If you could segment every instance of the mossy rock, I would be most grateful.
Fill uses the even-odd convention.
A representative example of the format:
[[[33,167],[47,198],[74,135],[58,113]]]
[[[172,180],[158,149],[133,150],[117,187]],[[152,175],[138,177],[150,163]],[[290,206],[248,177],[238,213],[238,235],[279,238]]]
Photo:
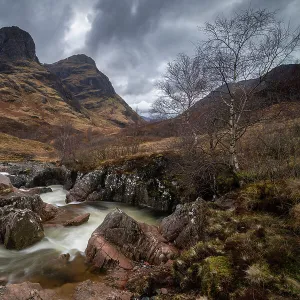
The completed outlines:
[[[215,299],[216,296],[218,299],[222,299],[222,294],[225,298],[225,296],[228,292],[233,280],[233,271],[231,262],[228,257],[224,256],[212,256],[206,258],[203,263],[201,268],[199,270],[199,276],[201,279],[201,289],[202,293],[210,298]]]
[[[239,206],[247,210],[263,211],[268,212],[275,213],[280,215],[284,214],[288,214],[291,206],[295,205],[300,202],[300,180],[285,180],[274,182],[267,180],[248,185],[244,189],[240,191],[239,199],[238,200]]]

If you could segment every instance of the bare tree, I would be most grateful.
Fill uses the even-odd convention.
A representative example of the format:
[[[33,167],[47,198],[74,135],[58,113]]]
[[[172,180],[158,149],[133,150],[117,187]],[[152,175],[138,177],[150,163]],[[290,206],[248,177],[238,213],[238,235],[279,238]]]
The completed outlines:
[[[75,129],[73,125],[69,120],[65,120],[61,119],[57,125],[58,125],[57,136],[54,143],[55,147],[58,151],[60,155],[60,158],[63,163],[67,160],[74,160],[75,158],[75,152],[78,148],[80,144],[80,139],[79,135]]]
[[[300,37],[300,32],[299,28],[292,31],[289,25],[285,27],[282,22],[276,20],[276,13],[265,10],[257,10],[247,9],[247,10],[235,13],[231,18],[226,18],[221,16],[216,19],[214,23],[208,23],[201,29],[206,35],[207,39],[199,43],[198,52],[198,60],[204,63],[204,68],[210,78],[211,83],[215,86],[214,91],[226,108],[226,114],[221,118],[225,125],[222,133],[224,137],[223,143],[228,149],[230,156],[230,165],[233,170],[238,170],[239,166],[237,154],[237,144],[239,140],[245,132],[247,128],[246,118],[250,115],[251,107],[251,100],[266,78],[269,71],[273,68],[280,65],[289,59],[294,51],[299,45]],[[249,79],[259,78],[250,82]]]
[[[199,57],[191,57],[182,53],[177,56],[175,61],[168,64],[166,72],[162,79],[157,84],[157,86],[162,95],[154,102],[152,108],[153,112],[164,117],[171,117],[180,116],[183,122],[184,126],[189,128],[193,132],[194,138],[196,138],[196,134],[191,126],[190,119],[190,109],[197,101],[201,99],[208,88],[208,84],[204,76],[204,70]]]

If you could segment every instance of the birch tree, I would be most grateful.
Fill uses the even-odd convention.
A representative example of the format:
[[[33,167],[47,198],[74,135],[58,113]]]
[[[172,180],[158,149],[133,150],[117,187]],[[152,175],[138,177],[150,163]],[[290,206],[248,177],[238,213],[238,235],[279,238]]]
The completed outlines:
[[[195,103],[202,98],[204,94],[208,89],[208,83],[205,77],[205,73],[201,62],[201,58],[197,56],[193,57],[180,53],[174,62],[170,62],[167,67],[166,72],[161,80],[157,83],[157,87],[160,92],[161,96],[156,100],[152,106],[152,111],[162,117],[167,118],[179,116],[181,118],[183,127],[191,131],[196,141],[197,135],[190,121],[191,116],[191,112],[190,110]]]
[[[237,145],[239,140],[245,132],[247,128],[247,124],[246,119],[251,113],[250,103],[256,92],[264,82],[269,71],[273,68],[286,62],[299,45],[300,35],[299,27],[293,30],[289,25],[285,26],[281,21],[277,21],[275,12],[270,12],[266,10],[258,10],[248,9],[244,11],[236,12],[232,17],[228,18],[221,16],[217,17],[214,23],[206,23],[204,27],[200,28],[207,38],[199,43],[198,52],[198,60],[204,63],[204,68],[209,76],[211,83],[215,86],[214,91],[226,108],[226,114],[223,119],[225,126],[223,132],[226,142],[223,143],[228,149],[230,156],[230,165],[234,171],[239,170],[239,165],[237,153]],[[256,80],[250,81],[248,80],[256,78]]]

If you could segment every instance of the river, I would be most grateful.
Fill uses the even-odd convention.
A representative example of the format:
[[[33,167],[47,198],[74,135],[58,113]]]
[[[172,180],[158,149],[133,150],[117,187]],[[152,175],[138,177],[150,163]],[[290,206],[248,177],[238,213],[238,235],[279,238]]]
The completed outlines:
[[[96,275],[90,272],[84,262],[84,252],[91,234],[102,222],[107,214],[117,207],[121,209],[136,220],[150,224],[157,224],[161,216],[159,216],[149,209],[130,206],[122,203],[110,202],[75,203],[65,204],[66,192],[61,185],[51,186],[53,192],[45,193],[40,196],[44,202],[59,206],[64,206],[68,209],[82,213],[90,213],[90,218],[88,222],[78,227],[53,227],[45,228],[45,238],[33,246],[20,251],[7,250],[1,244],[0,249],[0,276],[5,278],[11,283],[27,281],[38,282],[45,287],[56,287],[69,282],[76,282],[85,280],[90,278],[93,279]],[[49,267],[49,261],[64,253],[69,253],[71,256],[71,265],[66,269],[57,269]]]

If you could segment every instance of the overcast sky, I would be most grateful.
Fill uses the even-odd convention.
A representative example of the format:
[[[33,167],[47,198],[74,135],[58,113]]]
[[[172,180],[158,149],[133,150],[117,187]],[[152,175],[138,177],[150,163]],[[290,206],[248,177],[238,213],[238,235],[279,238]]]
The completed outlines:
[[[30,33],[36,44],[37,55],[42,63],[51,63],[67,57],[73,54],[83,53],[93,58],[96,62],[99,69],[109,77],[116,91],[133,107],[138,106],[140,112],[149,109],[157,94],[154,84],[164,71],[167,62],[173,60],[179,52],[193,53],[195,43],[202,37],[197,27],[208,21],[213,21],[217,15],[223,13],[229,15],[235,10],[251,6],[255,8],[266,8],[272,10],[278,10],[279,17],[293,23],[300,22],[300,0],[155,0],[13,0],[0,0],[0,27],[16,25]]]

